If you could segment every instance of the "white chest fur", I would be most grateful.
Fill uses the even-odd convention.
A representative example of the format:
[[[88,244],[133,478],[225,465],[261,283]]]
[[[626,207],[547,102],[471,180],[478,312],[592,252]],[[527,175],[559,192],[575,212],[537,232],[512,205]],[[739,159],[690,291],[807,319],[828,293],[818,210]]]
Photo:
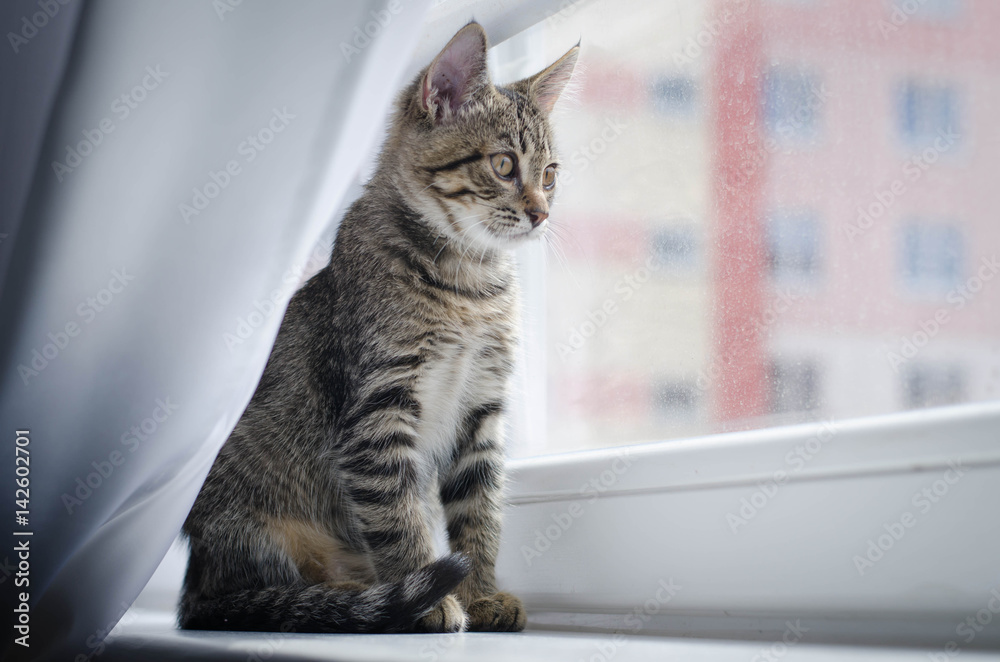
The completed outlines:
[[[420,419],[417,431],[420,450],[440,468],[450,458],[466,411],[472,401],[478,399],[478,393],[481,389],[477,376],[480,372],[475,364],[476,358],[480,353],[482,340],[474,340],[469,342],[447,342],[437,347],[436,356],[423,365],[417,388],[417,398],[420,405]]]

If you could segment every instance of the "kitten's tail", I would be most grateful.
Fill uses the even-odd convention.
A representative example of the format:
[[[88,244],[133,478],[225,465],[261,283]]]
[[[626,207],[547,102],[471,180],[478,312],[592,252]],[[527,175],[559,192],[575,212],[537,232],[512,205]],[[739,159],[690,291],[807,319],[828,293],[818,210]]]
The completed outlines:
[[[452,554],[436,561],[394,583],[377,584],[364,590],[332,587],[322,584],[307,586],[277,586],[241,591],[216,598],[191,601],[181,606],[180,627],[188,629],[291,632],[328,632],[385,633],[411,631],[418,620],[433,610],[447,594],[454,590],[470,570],[469,562],[461,554]]]

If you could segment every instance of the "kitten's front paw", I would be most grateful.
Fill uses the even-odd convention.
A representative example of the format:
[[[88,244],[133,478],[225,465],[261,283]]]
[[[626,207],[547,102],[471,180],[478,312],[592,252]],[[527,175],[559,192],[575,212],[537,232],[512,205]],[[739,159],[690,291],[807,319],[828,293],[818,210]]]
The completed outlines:
[[[417,622],[414,628],[416,632],[439,633],[452,633],[464,631],[467,625],[467,618],[460,602],[454,595],[447,595],[437,607]]]
[[[526,611],[520,599],[508,593],[498,592],[493,595],[475,600],[468,606],[469,631],[506,632],[518,632],[524,630],[526,623]]]

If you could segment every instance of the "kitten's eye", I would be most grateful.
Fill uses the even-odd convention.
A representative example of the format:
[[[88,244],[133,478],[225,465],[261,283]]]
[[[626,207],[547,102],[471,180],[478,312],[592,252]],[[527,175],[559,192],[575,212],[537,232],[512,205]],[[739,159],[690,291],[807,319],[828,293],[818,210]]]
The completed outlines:
[[[512,177],[515,165],[513,156],[505,153],[501,153],[490,156],[491,164],[496,174],[503,179],[509,179]]]
[[[549,190],[554,187],[556,180],[556,168],[551,165],[545,168],[543,172],[542,181],[543,188]]]

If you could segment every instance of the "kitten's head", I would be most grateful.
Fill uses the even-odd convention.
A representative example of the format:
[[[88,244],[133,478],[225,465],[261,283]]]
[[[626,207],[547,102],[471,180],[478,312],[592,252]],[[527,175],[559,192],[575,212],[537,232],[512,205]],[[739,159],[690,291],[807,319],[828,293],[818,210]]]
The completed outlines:
[[[538,74],[505,87],[493,86],[487,70],[487,38],[481,26],[474,22],[461,29],[433,61],[401,95],[388,158],[396,159],[397,181],[411,203],[436,232],[478,250],[508,249],[544,233],[550,208],[558,186],[558,163],[549,123],[549,114],[570,78],[577,60],[578,46]]]

